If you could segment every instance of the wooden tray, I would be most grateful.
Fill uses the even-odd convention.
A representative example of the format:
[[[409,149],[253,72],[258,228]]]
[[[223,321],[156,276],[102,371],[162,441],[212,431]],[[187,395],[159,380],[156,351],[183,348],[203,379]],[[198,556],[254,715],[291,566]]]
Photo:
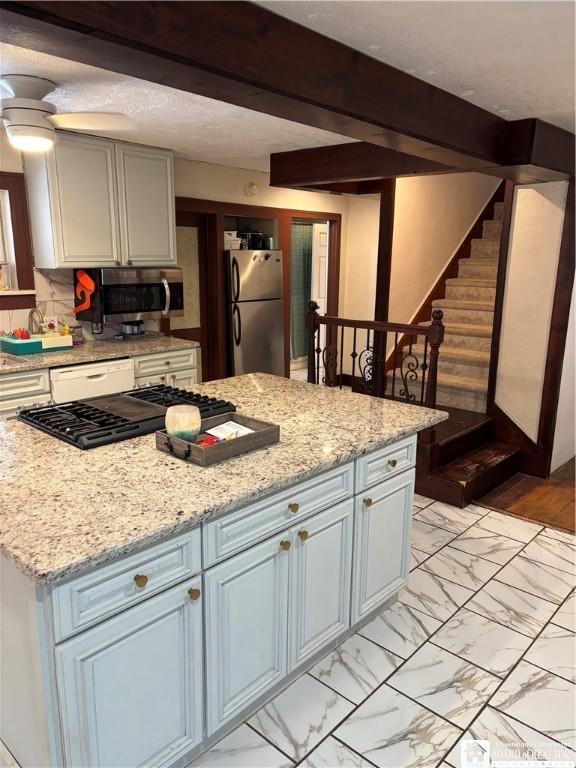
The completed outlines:
[[[277,425],[233,412],[202,419],[201,432],[205,432],[210,429],[226,422],[232,421],[253,430],[252,434],[244,435],[229,441],[220,442],[211,446],[203,447],[182,439],[168,436],[165,430],[156,431],[156,447],[160,450],[183,459],[191,463],[205,467],[279,442],[280,436],[280,429]]]

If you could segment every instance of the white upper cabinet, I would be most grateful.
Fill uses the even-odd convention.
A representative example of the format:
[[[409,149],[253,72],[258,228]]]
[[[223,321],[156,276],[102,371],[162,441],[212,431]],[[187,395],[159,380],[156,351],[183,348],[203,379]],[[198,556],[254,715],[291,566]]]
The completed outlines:
[[[176,259],[173,166],[173,157],[171,152],[148,148],[137,145],[116,144],[122,253],[128,265],[145,265],[174,264]]]
[[[163,266],[176,264],[175,209],[172,152],[75,134],[57,132],[54,150],[44,155],[25,155],[25,166],[35,262],[41,268],[75,267],[103,267],[127,265]]]

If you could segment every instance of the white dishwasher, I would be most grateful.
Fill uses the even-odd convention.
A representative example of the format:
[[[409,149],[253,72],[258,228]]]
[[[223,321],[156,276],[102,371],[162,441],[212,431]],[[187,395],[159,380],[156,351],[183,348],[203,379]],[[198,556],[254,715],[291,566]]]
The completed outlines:
[[[53,369],[50,372],[50,377],[52,398],[55,403],[60,403],[112,394],[132,389],[134,385],[134,359],[120,359]]]

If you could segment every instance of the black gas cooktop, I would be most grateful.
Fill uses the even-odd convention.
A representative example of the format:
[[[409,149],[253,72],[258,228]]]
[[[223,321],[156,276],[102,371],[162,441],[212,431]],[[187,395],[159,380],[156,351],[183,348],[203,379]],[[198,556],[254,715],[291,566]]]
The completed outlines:
[[[148,434],[164,428],[165,414],[169,406],[179,404],[197,405],[203,418],[234,411],[236,407],[230,402],[163,385],[157,385],[112,395],[60,404],[35,407],[21,410],[17,416],[20,420],[55,437],[65,441],[81,449],[88,449]]]

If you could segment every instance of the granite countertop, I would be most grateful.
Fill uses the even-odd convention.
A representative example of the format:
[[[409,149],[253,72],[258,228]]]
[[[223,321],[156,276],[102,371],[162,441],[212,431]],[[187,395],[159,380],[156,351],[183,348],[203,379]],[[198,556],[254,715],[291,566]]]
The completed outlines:
[[[446,413],[261,374],[253,374],[196,385],[195,390],[234,402],[240,412],[277,423],[281,429],[280,443],[207,468],[200,468],[156,450],[154,434],[86,451],[80,450],[17,421],[6,421],[0,438],[0,549],[37,583],[47,584],[75,575],[120,556],[189,529],[204,520],[222,514],[447,419]]]
[[[112,340],[92,341],[87,341],[83,344],[68,350],[17,356],[0,352],[0,374],[16,373],[28,370],[44,369],[119,358],[182,350],[199,347],[199,342],[164,336],[144,337],[119,341]]]

